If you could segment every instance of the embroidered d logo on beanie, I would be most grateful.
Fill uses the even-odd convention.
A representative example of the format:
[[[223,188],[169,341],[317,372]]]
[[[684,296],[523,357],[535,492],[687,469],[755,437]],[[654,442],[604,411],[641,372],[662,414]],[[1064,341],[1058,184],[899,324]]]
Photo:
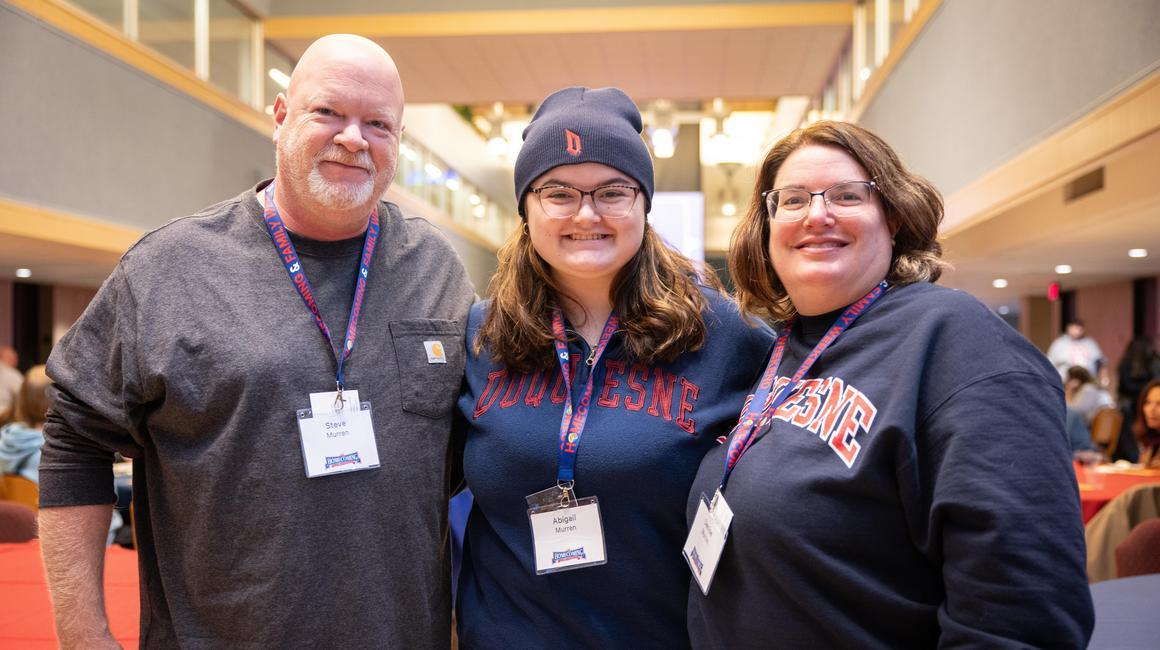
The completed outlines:
[[[533,181],[554,167],[592,162],[603,164],[618,170],[638,183],[645,198],[646,214],[650,209],[654,186],[653,165],[648,148],[641,136],[642,120],[637,107],[625,93],[616,88],[599,88],[571,87],[554,92],[543,101],[523,133],[524,143],[515,162],[514,179],[519,212],[524,217],[524,199]]]

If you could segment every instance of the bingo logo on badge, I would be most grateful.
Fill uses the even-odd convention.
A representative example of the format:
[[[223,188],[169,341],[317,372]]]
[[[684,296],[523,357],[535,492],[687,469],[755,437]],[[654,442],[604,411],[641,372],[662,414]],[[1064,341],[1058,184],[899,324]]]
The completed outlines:
[[[353,453],[344,454],[337,456],[327,456],[325,459],[325,469],[329,469],[347,465],[357,465],[362,463],[358,452],[351,452]]]
[[[584,547],[579,547],[579,548],[556,552],[553,552],[552,560],[551,561],[553,565],[556,564],[569,561],[586,559]]]
[[[697,549],[693,548],[690,555],[690,558],[698,574],[701,574],[703,571],[703,562],[699,556]]]

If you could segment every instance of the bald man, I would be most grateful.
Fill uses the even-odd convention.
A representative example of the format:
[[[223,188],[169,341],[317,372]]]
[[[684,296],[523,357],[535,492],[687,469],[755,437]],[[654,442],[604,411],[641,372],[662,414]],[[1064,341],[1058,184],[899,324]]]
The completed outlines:
[[[150,232],[128,251],[91,305],[52,353],[47,370],[56,384],[41,467],[41,539],[60,639],[65,647],[114,647],[102,606],[101,571],[113,493],[110,467],[114,451],[133,459],[135,516],[141,584],[140,642],[143,647],[363,647],[446,648],[449,644],[448,560],[445,547],[450,421],[464,362],[463,324],[474,293],[456,253],[431,225],[380,199],[395,173],[405,98],[394,62],[379,46],[358,36],[332,35],[311,44],[297,65],[286,93],[274,101],[277,174],[250,191]]]

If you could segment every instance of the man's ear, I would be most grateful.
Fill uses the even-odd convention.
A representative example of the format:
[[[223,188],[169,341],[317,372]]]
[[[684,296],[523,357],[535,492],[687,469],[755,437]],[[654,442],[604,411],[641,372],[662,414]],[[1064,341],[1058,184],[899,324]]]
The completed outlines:
[[[273,111],[273,115],[275,126],[272,138],[273,142],[277,144],[280,132],[288,113],[287,100],[284,93],[279,93],[274,100]]]

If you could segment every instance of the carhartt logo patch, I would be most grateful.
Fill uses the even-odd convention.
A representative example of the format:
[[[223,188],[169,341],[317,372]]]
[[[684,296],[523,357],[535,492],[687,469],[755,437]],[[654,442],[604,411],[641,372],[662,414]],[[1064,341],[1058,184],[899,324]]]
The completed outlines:
[[[438,340],[423,341],[428,364],[446,364],[447,360],[442,342]]]
[[[574,157],[579,156],[581,152],[581,140],[579,135],[565,128],[566,142],[566,152]]]

